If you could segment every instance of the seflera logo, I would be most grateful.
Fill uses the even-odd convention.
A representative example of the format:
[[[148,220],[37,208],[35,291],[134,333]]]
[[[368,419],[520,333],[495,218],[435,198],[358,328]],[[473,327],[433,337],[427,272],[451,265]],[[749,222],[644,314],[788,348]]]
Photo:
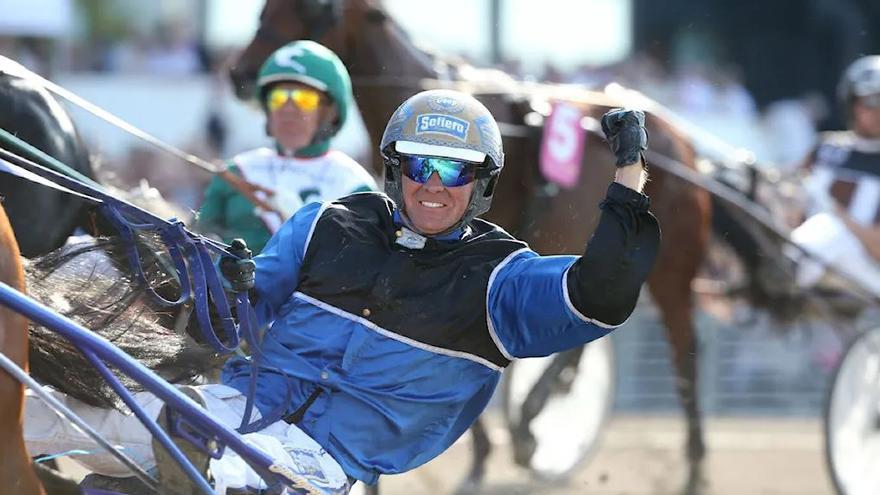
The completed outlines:
[[[464,120],[458,118],[440,114],[422,114],[417,116],[416,127],[416,134],[431,133],[436,133],[448,135],[464,142],[467,140],[467,135],[470,123]]]

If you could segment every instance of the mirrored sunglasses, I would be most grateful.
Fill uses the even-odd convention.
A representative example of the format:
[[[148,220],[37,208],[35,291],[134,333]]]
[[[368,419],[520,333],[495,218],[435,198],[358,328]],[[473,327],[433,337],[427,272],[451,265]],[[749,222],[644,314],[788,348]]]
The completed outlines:
[[[321,98],[321,93],[316,90],[304,88],[287,89],[283,88],[275,88],[269,91],[267,98],[267,106],[270,111],[275,111],[283,107],[288,101],[292,101],[296,107],[305,112],[313,112],[317,110],[320,104]]]
[[[400,161],[403,174],[415,182],[422,184],[427,183],[435,172],[439,175],[442,184],[446,187],[457,187],[465,185],[473,181],[476,177],[477,163],[447,158],[406,155],[400,154]]]

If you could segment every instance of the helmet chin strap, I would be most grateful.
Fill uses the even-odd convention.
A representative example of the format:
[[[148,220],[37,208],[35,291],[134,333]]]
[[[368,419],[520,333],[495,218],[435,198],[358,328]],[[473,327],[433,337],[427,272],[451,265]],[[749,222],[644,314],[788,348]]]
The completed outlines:
[[[287,158],[291,158],[295,156],[295,150],[291,150],[282,146],[280,142],[275,138],[276,150],[278,154]]]
[[[336,123],[334,118],[330,120],[320,122],[313,136],[313,138],[309,145],[310,146],[330,139],[338,132],[339,128]]]
[[[429,238],[441,237],[445,235],[449,234],[462,227],[463,217],[455,224],[449,228],[439,233],[426,233],[420,230],[414,225],[405,212],[405,208],[401,208],[401,217],[406,228],[424,237]]]

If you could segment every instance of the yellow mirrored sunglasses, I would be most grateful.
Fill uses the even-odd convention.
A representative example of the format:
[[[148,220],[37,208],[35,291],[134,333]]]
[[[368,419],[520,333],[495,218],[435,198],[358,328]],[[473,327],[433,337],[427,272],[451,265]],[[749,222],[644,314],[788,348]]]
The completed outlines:
[[[313,112],[317,110],[319,106],[321,98],[321,93],[316,90],[304,88],[287,89],[283,88],[274,88],[269,93],[267,97],[267,106],[270,111],[276,111],[285,105],[288,101],[292,101],[296,107],[305,112]]]

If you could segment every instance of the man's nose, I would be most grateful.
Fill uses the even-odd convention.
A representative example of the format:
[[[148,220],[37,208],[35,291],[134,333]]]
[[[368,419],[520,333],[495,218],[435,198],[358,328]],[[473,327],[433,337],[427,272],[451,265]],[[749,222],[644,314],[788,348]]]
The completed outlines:
[[[442,183],[439,173],[435,171],[429,178],[429,180],[422,186],[432,192],[439,192],[446,188]]]

